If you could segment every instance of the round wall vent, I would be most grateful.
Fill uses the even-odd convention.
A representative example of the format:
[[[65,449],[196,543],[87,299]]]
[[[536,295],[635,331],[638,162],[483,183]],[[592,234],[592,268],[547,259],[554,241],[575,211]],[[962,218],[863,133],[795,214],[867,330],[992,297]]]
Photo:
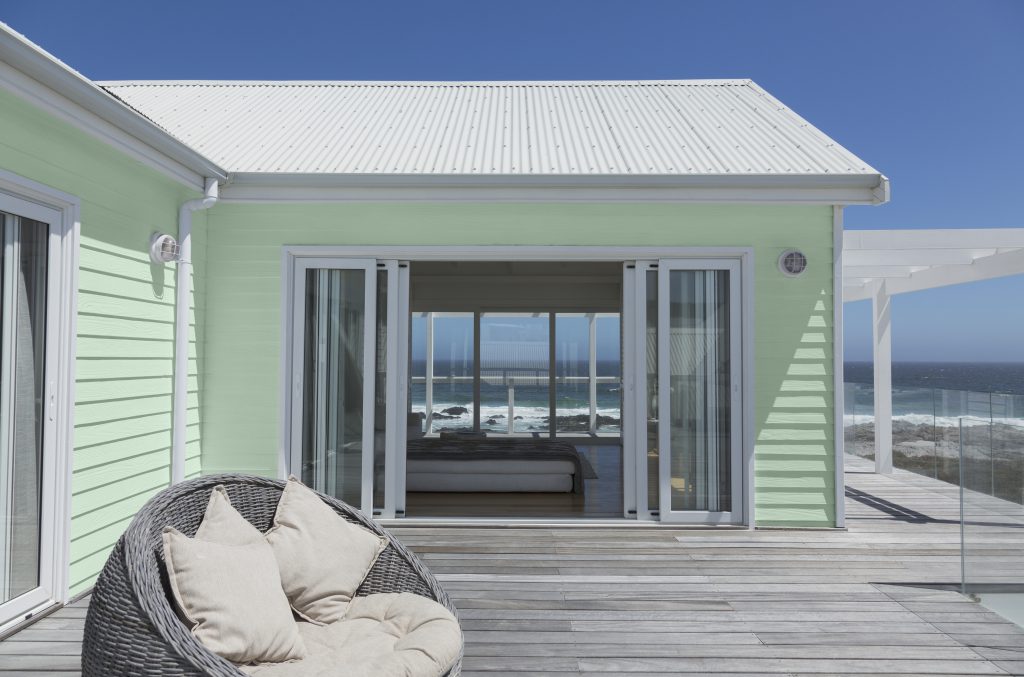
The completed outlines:
[[[779,268],[786,276],[796,276],[800,275],[806,270],[808,261],[806,256],[800,251],[794,249],[790,249],[783,252],[779,258]]]
[[[151,239],[150,255],[152,262],[159,264],[164,264],[174,261],[178,258],[180,251],[179,244],[173,236],[162,233],[155,233]]]

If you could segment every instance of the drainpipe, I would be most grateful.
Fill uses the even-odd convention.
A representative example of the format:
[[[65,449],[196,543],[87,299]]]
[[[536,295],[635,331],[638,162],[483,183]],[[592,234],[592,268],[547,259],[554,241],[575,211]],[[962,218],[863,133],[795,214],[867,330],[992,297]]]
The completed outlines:
[[[185,471],[187,428],[189,338],[191,283],[192,264],[191,259],[191,236],[192,212],[210,209],[218,200],[218,184],[216,179],[206,179],[204,197],[186,202],[179,208],[178,239],[180,249],[176,276],[173,387],[172,448],[171,459],[171,481],[173,485],[185,480]]]

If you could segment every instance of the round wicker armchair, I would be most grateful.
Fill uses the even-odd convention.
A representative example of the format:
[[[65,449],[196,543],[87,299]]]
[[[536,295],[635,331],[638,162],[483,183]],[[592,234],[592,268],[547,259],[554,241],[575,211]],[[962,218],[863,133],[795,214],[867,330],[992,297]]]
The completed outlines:
[[[270,528],[284,485],[281,481],[246,475],[215,475],[183,482],[157,494],[141,509],[117,543],[95,585],[87,614],[82,652],[82,672],[87,677],[124,675],[155,676],[215,675],[237,677],[245,675],[234,664],[204,649],[177,615],[171,599],[163,558],[162,529],[170,525],[193,537],[202,519],[214,486],[225,485],[233,506],[261,532]],[[321,498],[342,517],[388,539],[389,543],[357,592],[357,596],[393,592],[410,592],[435,600],[455,614],[456,608],[420,560],[386,531],[343,502],[320,494]],[[447,675],[457,677],[461,668],[461,655]]]

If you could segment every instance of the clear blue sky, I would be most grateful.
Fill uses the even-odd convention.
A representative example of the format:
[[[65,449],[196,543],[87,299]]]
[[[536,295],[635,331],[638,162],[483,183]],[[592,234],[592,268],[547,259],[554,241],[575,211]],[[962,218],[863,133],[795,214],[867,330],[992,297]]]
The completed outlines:
[[[534,0],[507,2],[308,2],[80,1],[6,0],[0,18],[92,79],[629,79],[749,77],[891,178],[893,202],[881,207],[851,207],[846,214],[847,228],[1024,227],[1024,1],[909,1],[870,3],[811,1],[797,2]],[[894,352],[896,360],[1024,360],[1024,277],[897,297],[894,303]],[[847,305],[847,359],[870,358],[869,307],[859,303]]]

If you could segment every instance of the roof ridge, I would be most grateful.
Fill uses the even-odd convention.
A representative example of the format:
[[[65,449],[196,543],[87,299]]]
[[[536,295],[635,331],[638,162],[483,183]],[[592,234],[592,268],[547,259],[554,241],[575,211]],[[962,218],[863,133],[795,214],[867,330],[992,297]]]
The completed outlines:
[[[96,81],[98,85],[107,89],[123,87],[315,87],[385,87],[487,87],[600,86],[749,86],[753,81],[748,78],[719,78],[711,79],[638,80],[429,80],[392,81],[388,80],[124,80]]]

